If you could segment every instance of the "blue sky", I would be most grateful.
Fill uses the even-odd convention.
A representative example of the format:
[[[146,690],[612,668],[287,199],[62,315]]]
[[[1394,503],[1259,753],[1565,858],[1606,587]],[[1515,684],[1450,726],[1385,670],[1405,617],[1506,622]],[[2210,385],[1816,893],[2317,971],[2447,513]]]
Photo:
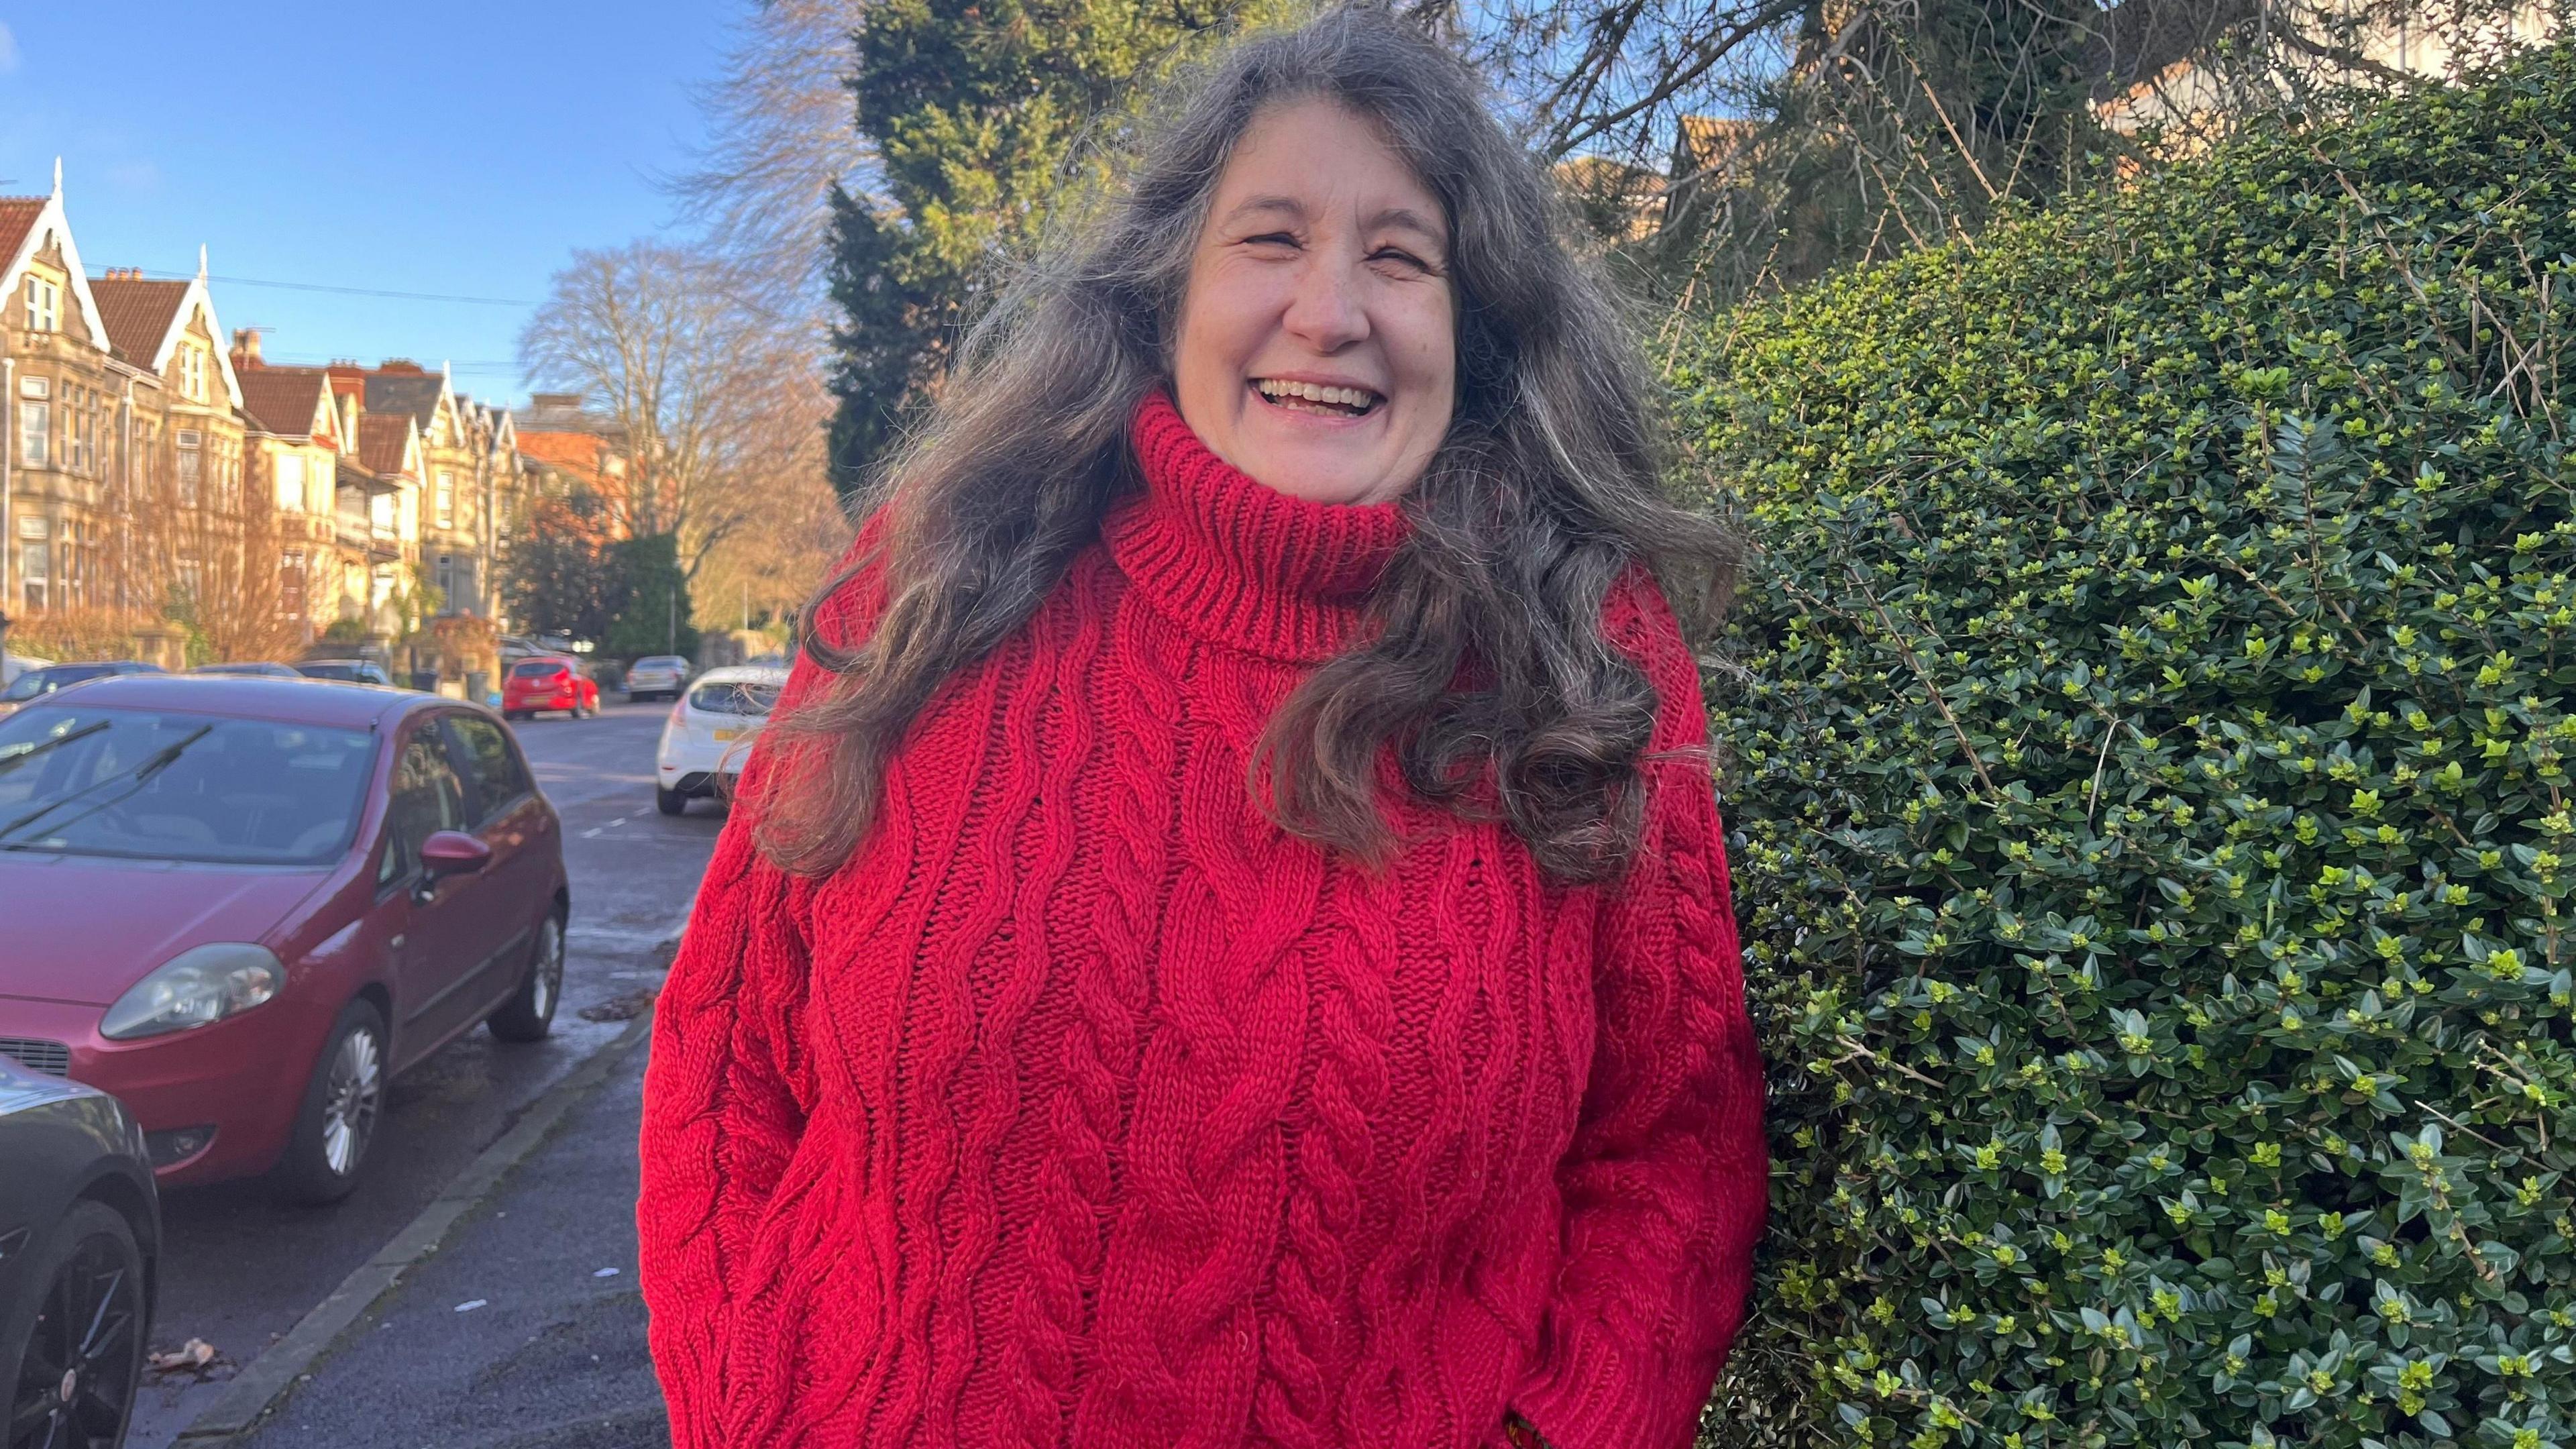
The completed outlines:
[[[413,6],[273,0],[210,4],[173,0],[0,6],[0,194],[42,194],[61,155],[71,224],[88,270],[137,265],[154,274],[194,272],[200,242],[209,248],[216,309],[225,327],[261,325],[272,361],[408,356],[433,368],[452,360],[460,388],[488,398],[523,396],[515,342],[529,307],[342,295],[224,282],[225,277],[529,302],[575,247],[613,245],[667,226],[674,210],[656,180],[684,167],[701,128],[688,89],[715,70],[740,0],[449,0]]]

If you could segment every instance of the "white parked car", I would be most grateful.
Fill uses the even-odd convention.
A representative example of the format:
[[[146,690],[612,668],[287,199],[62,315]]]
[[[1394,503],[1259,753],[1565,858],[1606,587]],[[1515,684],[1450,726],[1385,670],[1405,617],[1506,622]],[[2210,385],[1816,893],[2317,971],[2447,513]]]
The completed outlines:
[[[788,669],[769,666],[729,666],[706,671],[674,704],[662,732],[657,758],[656,803],[662,815],[682,815],[690,798],[721,795],[731,789],[755,738],[775,706],[788,678]]]
[[[625,688],[631,701],[640,701],[649,698],[679,698],[689,676],[689,662],[682,657],[665,655],[638,658],[625,674]]]

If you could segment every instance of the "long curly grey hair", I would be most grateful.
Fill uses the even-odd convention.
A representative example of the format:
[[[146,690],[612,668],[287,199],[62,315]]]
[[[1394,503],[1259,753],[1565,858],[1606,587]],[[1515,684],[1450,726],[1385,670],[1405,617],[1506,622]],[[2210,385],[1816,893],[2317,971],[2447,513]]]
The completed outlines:
[[[1369,118],[1445,209],[1458,320],[1457,400],[1449,433],[1425,474],[1402,500],[1412,532],[1372,595],[1366,642],[1317,667],[1268,722],[1247,782],[1285,830],[1374,862],[1396,847],[1377,798],[1376,760],[1392,746],[1409,789],[1452,810],[1498,812],[1552,877],[1579,882],[1616,876],[1633,853],[1641,819],[1637,777],[1659,702],[1640,668],[1602,635],[1604,594],[1632,566],[1647,565],[1690,616],[1712,623],[1733,580],[1735,549],[1724,527],[1669,502],[1658,482],[1666,459],[1658,409],[1637,341],[1602,282],[1559,239],[1559,207],[1545,172],[1497,123],[1469,66],[1385,10],[1356,4],[1236,45],[1181,85],[1126,160],[1127,186],[1058,230],[970,334],[928,424],[884,473],[882,543],[819,591],[809,619],[864,566],[880,569],[883,607],[874,630],[844,648],[809,630],[804,651],[834,678],[772,724],[756,778],[756,842],[782,869],[827,874],[866,836],[889,755],[943,681],[991,652],[1035,612],[1120,499],[1141,486],[1127,431],[1140,399],[1169,380],[1171,341],[1207,207],[1234,145],[1265,105],[1325,97]]]

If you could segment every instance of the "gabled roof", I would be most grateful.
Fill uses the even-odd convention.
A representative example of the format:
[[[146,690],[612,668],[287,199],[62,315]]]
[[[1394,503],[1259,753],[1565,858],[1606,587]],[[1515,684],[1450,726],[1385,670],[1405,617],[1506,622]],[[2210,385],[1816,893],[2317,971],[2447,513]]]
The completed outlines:
[[[9,197],[0,199],[0,255],[15,255],[45,210],[45,198]]]
[[[242,400],[242,387],[222,340],[224,335],[212,305],[201,252],[199,275],[186,281],[151,280],[136,276],[108,276],[92,281],[106,325],[106,337],[127,361],[158,374],[166,368],[189,321],[202,310],[210,352],[224,384],[225,400],[238,407]]]
[[[190,290],[189,282],[177,280],[150,280],[113,275],[113,267],[110,275],[93,280],[109,342],[130,362],[158,370],[152,361],[176,329],[173,325]]]
[[[49,236],[58,237],[71,291],[93,337],[103,349],[107,346],[106,330],[67,222],[61,187],[61,165],[56,159],[53,194],[39,198],[0,198],[0,298],[12,294],[18,287],[22,273]]]
[[[260,367],[241,374],[242,409],[258,432],[281,437],[309,438],[334,431],[326,376],[320,369]]]
[[[416,446],[418,435],[417,425],[409,414],[380,415],[368,412],[359,421],[359,459],[365,468],[380,475],[417,474]]]
[[[370,372],[365,373],[365,405],[370,413],[408,413],[425,432],[430,428],[446,386],[446,379],[438,374]]]

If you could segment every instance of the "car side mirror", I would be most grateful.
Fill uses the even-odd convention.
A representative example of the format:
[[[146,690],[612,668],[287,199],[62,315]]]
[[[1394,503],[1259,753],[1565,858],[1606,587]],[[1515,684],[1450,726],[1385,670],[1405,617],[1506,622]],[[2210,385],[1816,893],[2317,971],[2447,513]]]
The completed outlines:
[[[427,883],[455,875],[479,872],[489,863],[493,853],[489,845],[473,836],[459,831],[443,830],[430,834],[420,847],[420,857]]]

